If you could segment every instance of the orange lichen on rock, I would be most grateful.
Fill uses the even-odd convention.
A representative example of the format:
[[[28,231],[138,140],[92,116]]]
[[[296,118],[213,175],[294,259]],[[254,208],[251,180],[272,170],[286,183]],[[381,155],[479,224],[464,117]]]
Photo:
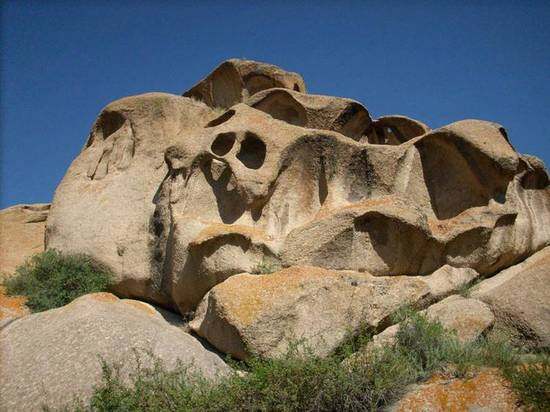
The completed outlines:
[[[426,382],[408,394],[398,402],[392,410],[399,412],[412,411],[434,411],[457,412],[477,409],[505,411],[516,411],[521,410],[517,396],[513,393],[508,383],[497,369],[490,368],[480,371],[472,378],[456,379],[449,379],[441,375],[435,375]]]
[[[25,305],[27,298],[23,296],[8,296],[4,286],[0,286],[0,320],[5,318],[12,317],[18,317],[26,315],[30,313],[29,309]]]
[[[310,282],[315,278],[337,278],[341,276],[340,273],[316,267],[291,267],[272,274],[262,276],[262,282],[258,282],[258,275],[243,274],[235,276],[227,280],[217,291],[220,297],[224,302],[226,311],[234,316],[237,316],[240,324],[244,326],[252,324],[265,310],[265,308],[276,304],[280,298],[280,290],[283,285],[287,293],[291,290],[299,289],[304,282]]]

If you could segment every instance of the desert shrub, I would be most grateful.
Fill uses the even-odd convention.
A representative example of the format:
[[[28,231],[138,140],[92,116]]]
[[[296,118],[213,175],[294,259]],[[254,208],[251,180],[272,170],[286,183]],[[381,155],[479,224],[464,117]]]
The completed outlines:
[[[112,274],[104,267],[85,255],[68,255],[52,249],[31,257],[25,264],[17,268],[15,275],[3,281],[9,295],[22,295],[27,297],[27,305],[34,313],[62,306],[67,304],[76,298],[85,294],[107,290],[111,282]]]
[[[514,390],[521,396],[522,400],[534,410],[539,411],[546,411],[550,410],[550,356],[547,354],[539,354],[535,360],[518,366],[514,365],[504,369],[504,375],[511,383]]]
[[[294,344],[286,355],[276,359],[252,359],[245,363],[233,362],[233,366],[242,370],[214,384],[194,375],[190,375],[184,366],[168,372],[158,361],[153,368],[138,370],[131,384],[123,384],[116,367],[103,364],[103,381],[96,389],[90,404],[82,409],[98,411],[300,411],[374,411],[382,409],[403,394],[409,384],[422,380],[439,370],[459,376],[470,368],[481,366],[495,366],[501,368],[525,402],[535,407],[547,405],[548,385],[548,363],[535,362],[533,367],[517,367],[518,358],[516,350],[504,341],[492,341],[485,339],[463,345],[438,323],[417,314],[409,314],[403,321],[395,344],[373,351],[353,362],[343,362],[339,354],[321,359],[305,348]]]

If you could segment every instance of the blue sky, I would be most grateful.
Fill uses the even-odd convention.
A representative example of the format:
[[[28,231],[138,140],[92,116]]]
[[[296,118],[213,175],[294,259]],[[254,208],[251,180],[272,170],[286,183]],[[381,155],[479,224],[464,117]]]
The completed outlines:
[[[302,74],[310,93],[344,96],[361,101],[373,115],[403,114],[437,127],[465,118],[485,119],[504,124],[517,151],[538,155],[550,166],[550,2],[546,1],[357,1],[171,1],[43,1],[7,0],[2,2],[1,40],[1,157],[0,208],[19,203],[48,202],[70,163],[82,148],[92,123],[103,106],[120,97],[152,91],[182,93],[226,58],[236,57],[265,61]]]

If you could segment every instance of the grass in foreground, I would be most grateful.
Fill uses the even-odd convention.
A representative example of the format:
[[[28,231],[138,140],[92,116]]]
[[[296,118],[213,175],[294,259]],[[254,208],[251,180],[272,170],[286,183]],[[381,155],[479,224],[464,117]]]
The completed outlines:
[[[38,312],[63,306],[69,303],[76,298],[89,293],[106,291],[111,283],[112,275],[108,270],[87,256],[81,255],[66,255],[52,249],[34,256],[24,264],[17,268],[15,275],[5,280],[4,284],[9,295],[22,295],[28,297],[26,305],[34,312]]]
[[[340,355],[323,359],[292,348],[286,356],[273,360],[252,359],[249,363],[237,365],[246,370],[244,375],[235,374],[214,384],[191,374],[183,367],[171,372],[166,371],[159,362],[153,368],[139,368],[130,385],[124,384],[116,367],[104,365],[103,382],[97,387],[89,406],[71,409],[102,411],[332,411],[372,411],[379,410],[398,398],[409,384],[425,379],[437,371],[444,371],[455,376],[463,376],[473,369],[482,366],[499,367],[523,400],[535,410],[549,410],[548,395],[550,372],[548,356],[541,355],[534,364],[518,367],[519,352],[503,340],[483,339],[471,344],[461,345],[454,335],[444,330],[441,325],[417,314],[411,314],[404,320],[395,345],[376,351],[354,362],[342,362]]]

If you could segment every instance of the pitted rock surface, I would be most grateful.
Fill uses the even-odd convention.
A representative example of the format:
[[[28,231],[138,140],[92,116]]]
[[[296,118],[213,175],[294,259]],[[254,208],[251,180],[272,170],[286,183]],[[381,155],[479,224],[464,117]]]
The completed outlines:
[[[445,266],[472,270],[461,274],[463,280],[446,279],[434,293],[441,299],[457,284],[492,275],[519,262],[550,244],[550,187],[547,173],[540,159],[516,153],[503,126],[481,120],[464,120],[433,130],[418,120],[396,115],[373,118],[364,105],[348,99],[307,94],[301,76],[264,63],[230,59],[182,96],[154,93],[124,98],[106,106],[93,126],[87,144],[68,170],[55,195],[47,224],[47,245],[64,251],[86,253],[108,265],[117,275],[116,293],[157,303],[186,313],[194,311],[210,289],[239,273],[253,272],[266,261],[281,267],[308,266],[330,271],[353,271],[375,276],[425,276]]]

